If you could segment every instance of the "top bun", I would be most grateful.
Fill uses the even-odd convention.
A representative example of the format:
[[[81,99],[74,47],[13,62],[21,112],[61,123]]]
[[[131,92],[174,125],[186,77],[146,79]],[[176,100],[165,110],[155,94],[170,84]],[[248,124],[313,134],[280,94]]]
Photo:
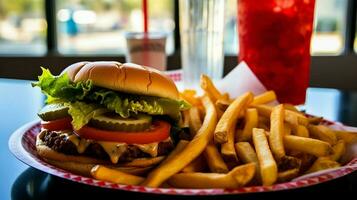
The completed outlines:
[[[135,94],[162,97],[176,100],[179,98],[179,94],[175,84],[168,76],[158,70],[152,68],[130,63],[121,64],[121,63],[113,61],[98,61],[96,62],[81,62],[75,63],[67,67],[62,73],[67,72],[70,79],[74,82],[92,80],[94,85],[110,89],[117,91]]]

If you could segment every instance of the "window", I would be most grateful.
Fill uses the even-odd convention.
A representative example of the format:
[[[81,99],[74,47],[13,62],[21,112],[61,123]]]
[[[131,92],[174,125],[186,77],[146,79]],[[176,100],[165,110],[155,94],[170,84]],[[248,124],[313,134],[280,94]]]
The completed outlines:
[[[0,0],[0,77],[5,78],[35,79],[39,72],[38,66],[45,66],[58,73],[66,66],[72,63],[84,60],[92,61],[97,60],[117,60],[125,63],[124,53],[126,48],[126,44],[123,33],[127,31],[141,31],[143,21],[141,12],[142,0]],[[357,80],[355,76],[357,72],[357,55],[353,51],[357,52],[356,29],[355,31],[357,0],[316,0],[314,30],[311,47],[312,57],[310,78],[310,86],[350,89],[357,89]],[[167,62],[168,69],[176,69],[180,68],[179,35],[178,25],[179,21],[178,0],[149,0],[149,26],[152,31],[164,31],[168,33],[167,47],[168,57]],[[237,63],[238,46],[237,19],[237,0],[226,0],[226,13],[224,42],[225,58],[225,73],[229,72]],[[337,70],[340,76],[336,76]]]
[[[314,31],[312,36],[311,47],[311,53],[314,55],[336,55],[341,53],[344,49],[344,35],[346,27],[346,19],[345,21],[347,6],[347,0],[316,0],[315,8]],[[236,55],[238,52],[238,37],[236,21],[237,19],[237,0],[227,0],[226,11],[225,39],[224,43],[225,47],[225,53],[229,55]]]
[[[143,25],[143,18],[141,8],[142,0],[108,0],[104,1],[82,0],[63,0],[57,1],[57,23],[58,49],[61,54],[103,54],[110,55],[117,54],[124,55],[126,47],[126,41],[124,35],[125,31],[133,31],[137,32],[142,31]],[[174,18],[174,1],[170,0],[160,0],[160,3],[155,3],[152,0],[149,4],[149,25],[150,31],[163,31],[168,34],[166,50],[171,55],[174,51],[174,31],[175,27]]]
[[[19,0],[15,1],[5,0],[0,0],[0,54],[7,55],[19,54],[32,55],[41,55],[45,54],[46,50],[46,27],[47,29],[46,21],[44,15],[44,0]]]
[[[347,0],[316,0],[315,13],[314,28],[314,32],[312,38],[311,49],[312,55],[325,55],[323,54],[334,55],[343,53],[345,40],[344,36],[346,29],[346,20]]]
[[[225,54],[230,55],[236,55],[238,51],[238,39],[237,18],[237,4],[238,0],[226,0],[225,21],[225,25],[224,44],[224,48]]]
[[[61,54],[70,55],[124,55],[126,47],[126,42],[124,36],[125,31],[142,31],[142,21],[141,0],[107,0],[103,1],[85,0],[62,0],[56,1],[57,41],[57,49]],[[41,55],[46,53],[46,21],[44,17],[44,0],[20,0],[14,1],[0,0],[0,54],[6,55],[15,54],[30,54]],[[344,34],[346,27],[346,13],[348,0],[316,0],[315,18],[311,49],[312,55],[339,55],[344,49]],[[159,0],[160,3],[149,3],[150,31],[165,31],[168,35],[166,51],[171,55],[174,51],[174,33],[175,29],[174,10],[174,0]],[[225,21],[225,34],[224,47],[226,55],[236,55],[238,51],[237,14],[237,0],[226,0]]]
[[[354,46],[354,50],[357,54],[357,15],[356,18],[356,28],[355,33]]]

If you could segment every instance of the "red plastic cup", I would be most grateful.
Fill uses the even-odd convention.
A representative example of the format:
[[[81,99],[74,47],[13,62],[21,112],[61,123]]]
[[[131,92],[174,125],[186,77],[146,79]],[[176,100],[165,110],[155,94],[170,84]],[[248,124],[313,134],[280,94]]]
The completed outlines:
[[[238,5],[239,59],[246,62],[261,82],[270,90],[274,90],[277,94],[279,102],[284,103],[289,103],[297,105],[304,104],[306,95],[306,90],[309,84],[310,60],[310,45],[313,23],[315,0],[238,0]]]

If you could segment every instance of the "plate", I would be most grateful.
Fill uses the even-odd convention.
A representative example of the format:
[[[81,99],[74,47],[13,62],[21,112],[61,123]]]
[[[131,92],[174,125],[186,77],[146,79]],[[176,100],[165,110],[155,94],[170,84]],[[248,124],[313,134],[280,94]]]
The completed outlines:
[[[339,168],[327,170],[312,174],[303,177],[299,177],[289,182],[276,184],[271,186],[256,186],[244,187],[237,189],[189,189],[167,188],[150,188],[142,186],[136,186],[116,184],[104,181],[95,180],[95,179],[82,176],[61,169],[51,165],[42,160],[37,154],[35,145],[36,137],[40,129],[40,125],[39,121],[34,121],[24,125],[12,134],[9,141],[9,146],[10,150],[18,159],[26,164],[42,171],[65,179],[84,184],[100,187],[128,191],[147,193],[165,194],[174,195],[215,195],[236,194],[284,190],[305,187],[321,183],[347,175],[357,170],[357,156],[352,159],[348,164]],[[342,124],[333,122],[325,121],[326,124],[334,126],[338,126],[343,129],[344,127]]]

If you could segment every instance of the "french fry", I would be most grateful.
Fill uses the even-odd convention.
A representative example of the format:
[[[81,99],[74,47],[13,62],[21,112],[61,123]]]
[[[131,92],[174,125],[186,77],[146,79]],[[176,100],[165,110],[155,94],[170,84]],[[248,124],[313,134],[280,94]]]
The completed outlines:
[[[255,175],[256,169],[256,167],[254,163],[249,163],[242,165],[238,166],[231,170],[228,174],[229,175],[238,183],[239,187],[241,187],[247,184],[252,180]]]
[[[264,116],[262,117],[270,118],[271,113],[273,108],[271,106],[265,105],[251,105],[251,107],[256,108],[258,112],[259,116]]]
[[[273,110],[271,114],[270,134],[268,138],[270,147],[275,159],[279,160],[283,157],[285,156],[285,151],[283,142],[284,132],[284,108],[282,104],[273,108]]]
[[[255,128],[253,130],[253,141],[255,148],[256,153],[258,158],[261,176],[263,185],[271,185],[275,183],[277,179],[277,174],[278,172],[277,165],[269,148],[268,142],[267,138],[263,129],[259,129]]]
[[[190,96],[192,97],[196,96],[197,93],[196,90],[190,89],[185,89],[184,91],[180,93],[181,95],[186,96]]]
[[[276,95],[274,91],[270,90],[271,91],[268,91],[264,93],[254,97],[253,102],[252,101],[251,105],[255,105],[264,104],[271,102],[277,99]]]
[[[335,133],[338,139],[341,140],[341,139],[345,141],[346,144],[349,144],[357,142],[357,132],[344,131],[334,130]]]
[[[309,132],[308,130],[305,126],[299,125],[298,124],[297,129],[298,130],[294,131],[294,133],[296,136],[305,137],[309,138]]]
[[[240,133],[242,134],[237,134],[236,140],[240,142],[247,141],[251,141],[252,137],[252,129],[258,125],[258,114],[257,110],[253,108],[250,108],[246,110],[245,117],[245,124],[242,132]]]
[[[332,160],[335,161],[339,161],[344,153],[345,153],[346,149],[345,143],[344,140],[338,140],[336,144],[332,147],[333,151],[333,153],[328,157]]]
[[[196,97],[196,91],[194,90],[186,90],[188,89],[184,90],[184,91],[180,93],[180,97],[192,105],[196,106],[201,104],[200,100],[197,98]]]
[[[184,173],[190,173],[204,171],[204,170],[206,167],[206,162],[204,157],[202,156],[200,156],[198,157],[186,166],[183,168],[181,172]]]
[[[216,102],[222,95],[214,85],[211,79],[206,75],[202,74],[200,78],[200,84],[201,88],[205,91],[212,100],[214,102]]]
[[[255,164],[245,164],[235,168],[227,174],[209,173],[182,173],[173,175],[168,181],[169,185],[176,187],[183,188],[225,188],[234,189],[239,188],[249,183],[254,176],[255,170]]]
[[[251,162],[259,164],[258,163],[258,159],[254,149],[250,144],[249,142],[239,142],[235,144],[236,151],[238,156],[243,162],[244,163],[251,163]]]
[[[223,114],[223,113],[227,108],[231,102],[231,99],[230,101],[228,93],[226,93],[224,94],[218,98],[215,102],[217,112],[218,120]]]
[[[294,105],[286,103],[285,105],[284,103],[284,107],[287,111],[288,110],[296,112],[300,112],[299,111]]]
[[[113,169],[100,165],[95,165],[91,170],[91,174],[95,179],[107,181],[119,184],[134,185],[138,185],[144,181],[146,179],[145,178],[129,174],[122,172],[118,170]]]
[[[223,143],[221,146],[221,152],[223,159],[228,163],[232,163],[230,162],[237,163],[238,160],[234,145],[235,131],[235,126],[234,126],[228,131],[227,136],[227,142]]]
[[[297,115],[286,115],[288,116],[283,116],[285,117],[284,121],[290,126],[293,132],[297,132],[298,126],[299,126],[298,117]],[[286,114],[286,113],[287,112],[283,113]]]
[[[220,119],[224,112],[224,111],[221,110],[216,107],[217,119]]]
[[[286,123],[284,123],[284,135],[291,135],[292,129],[290,124]]]
[[[186,140],[180,140],[174,149],[166,158],[167,159],[163,160],[164,161],[159,164],[164,164],[175,158],[187,145],[190,142]]]
[[[180,123],[180,127],[185,127],[185,128],[189,127],[189,123],[190,119],[189,110],[185,110],[183,111],[182,112],[182,119]]]
[[[217,99],[215,103],[216,107],[217,108],[222,111],[224,112],[232,101],[230,98],[228,93],[224,93],[223,95],[218,98],[220,99]]]
[[[340,164],[338,162],[328,159],[330,158],[324,157],[319,157],[305,173],[306,174],[315,172],[327,169],[340,167]]]
[[[299,175],[299,170],[300,172],[299,168],[292,168],[294,169],[290,169],[280,172],[278,172],[278,175],[277,182],[286,182],[291,180],[295,178]]]
[[[230,94],[226,93],[224,94],[220,97],[219,98],[215,103],[216,107],[216,109],[220,111],[221,113],[222,114],[218,114],[218,120],[223,113],[228,107],[232,101],[229,97],[229,95]]]
[[[229,106],[223,114],[219,121],[218,122],[214,132],[214,141],[222,144],[228,141],[228,131],[232,129],[235,125],[241,112],[246,106],[247,104],[251,102],[253,98],[253,94],[249,92],[247,92],[234,100]]]
[[[217,121],[217,116],[214,104],[206,94],[202,99],[203,105],[206,111],[206,114],[203,123],[201,127],[194,138],[190,141],[182,151],[176,155],[174,159],[171,159],[161,164],[152,171],[149,174],[146,180],[141,184],[148,187],[158,187],[169,178],[173,175],[182,170],[185,166],[191,162],[196,158],[203,152],[205,148],[212,138]]]
[[[296,135],[298,131],[298,127],[301,126],[303,126],[298,124],[299,123],[293,124],[287,122],[284,124],[290,126],[291,130],[291,135]]]
[[[226,173],[229,171],[227,166],[223,160],[223,159],[216,146],[213,142],[212,142],[208,144],[204,152],[204,155],[206,159],[206,161],[211,172],[216,173]]]
[[[231,102],[228,101],[223,99],[218,99],[215,103],[215,104],[217,108],[218,109],[222,111],[225,111],[227,109]]]
[[[115,166],[115,167],[108,165],[103,165],[103,166],[111,168],[115,170],[121,171],[121,172],[133,175],[142,176],[140,175],[145,175],[150,171],[152,170],[155,165],[143,167],[121,167]],[[76,168],[78,169],[78,164]]]
[[[227,92],[223,94],[222,94],[220,98],[219,99],[225,100],[230,102],[231,100],[230,101],[230,96]]]
[[[211,142],[210,142],[205,149],[203,153],[209,168],[211,172],[218,173],[226,173],[229,171],[227,166],[224,162],[216,146]],[[190,132],[192,128],[193,136],[197,133],[202,124],[198,111],[194,110],[191,109],[195,108],[193,106],[190,110]]]
[[[116,164],[117,167],[150,167],[157,164],[162,162],[165,158],[165,156],[156,156],[158,157],[150,158],[142,158],[134,159],[134,160],[130,162],[121,163]]]
[[[305,126],[307,126],[309,122],[308,119],[304,114],[297,112],[289,110],[285,110],[285,121],[289,122],[289,117],[294,116],[296,116],[299,124]]]
[[[327,142],[332,145],[336,144],[337,140],[336,133],[335,135],[334,131],[327,127],[323,125],[309,125],[308,128],[309,132],[311,135],[311,136],[316,138]]]
[[[307,126],[309,122],[307,117],[304,115],[300,113],[289,110],[285,110],[285,121],[291,123],[289,124],[294,124],[296,123],[295,119],[296,119],[298,124],[302,125]],[[258,111],[259,115],[269,118],[271,114],[273,107],[266,105],[252,105],[252,107],[256,108]]]
[[[196,107],[191,107],[189,110],[189,118],[190,116],[189,127],[190,132],[192,139],[195,136],[200,127],[201,127],[202,123],[200,116],[199,109]]]
[[[284,136],[284,144],[286,149],[299,151],[302,152],[311,154],[317,156],[317,157],[329,155],[332,151],[331,145],[328,143],[320,140],[309,138],[302,137],[290,135],[286,135],[288,136]]]
[[[317,125],[321,123],[323,121],[323,117],[308,117],[309,124]]]
[[[244,163],[255,163],[256,167],[256,175],[255,175],[258,182],[261,182],[261,177],[260,172],[259,163],[256,152],[255,151],[253,147],[247,142],[239,142],[235,144],[235,148],[238,156],[240,160]]]

